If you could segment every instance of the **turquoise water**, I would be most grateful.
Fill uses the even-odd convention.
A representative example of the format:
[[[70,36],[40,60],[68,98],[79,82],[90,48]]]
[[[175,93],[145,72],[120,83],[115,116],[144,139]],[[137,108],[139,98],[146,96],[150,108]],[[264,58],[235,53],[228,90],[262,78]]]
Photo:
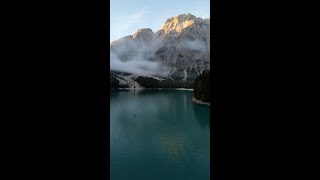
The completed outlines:
[[[196,104],[192,102],[192,91],[164,90],[149,90],[131,91],[111,91],[110,96],[110,166],[111,180],[197,180],[209,180],[210,176],[210,115],[209,106]]]

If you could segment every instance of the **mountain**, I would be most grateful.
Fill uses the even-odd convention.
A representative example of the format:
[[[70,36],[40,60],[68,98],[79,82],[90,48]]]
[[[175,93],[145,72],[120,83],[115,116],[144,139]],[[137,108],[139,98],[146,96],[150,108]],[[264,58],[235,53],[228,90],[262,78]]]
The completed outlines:
[[[132,87],[132,83],[135,82],[138,77],[151,78],[158,80],[160,78],[177,82],[191,82],[205,70],[210,70],[210,19],[206,19],[198,18],[190,14],[182,14],[168,19],[159,30],[155,33],[149,28],[140,29],[132,35],[124,37],[110,44],[110,53],[111,63],[110,61],[111,70],[115,70],[111,75],[120,82],[119,77],[126,79],[128,87]],[[122,74],[118,72],[129,73],[126,75]],[[121,84],[126,84],[123,80]]]

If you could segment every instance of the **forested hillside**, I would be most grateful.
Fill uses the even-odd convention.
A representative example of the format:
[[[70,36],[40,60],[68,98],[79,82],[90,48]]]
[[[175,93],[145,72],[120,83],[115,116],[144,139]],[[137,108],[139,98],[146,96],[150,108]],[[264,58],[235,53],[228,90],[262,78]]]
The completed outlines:
[[[205,71],[195,79],[194,86],[194,98],[195,98],[204,102],[210,102],[210,71]]]

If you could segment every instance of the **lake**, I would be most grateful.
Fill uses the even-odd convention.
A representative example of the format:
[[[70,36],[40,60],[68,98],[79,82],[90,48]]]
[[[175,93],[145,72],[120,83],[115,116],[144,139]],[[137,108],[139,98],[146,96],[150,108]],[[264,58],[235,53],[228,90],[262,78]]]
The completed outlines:
[[[111,180],[210,180],[210,108],[206,105],[195,104],[192,100],[192,91],[166,90],[125,90],[123,91],[110,91],[110,98],[110,176]]]

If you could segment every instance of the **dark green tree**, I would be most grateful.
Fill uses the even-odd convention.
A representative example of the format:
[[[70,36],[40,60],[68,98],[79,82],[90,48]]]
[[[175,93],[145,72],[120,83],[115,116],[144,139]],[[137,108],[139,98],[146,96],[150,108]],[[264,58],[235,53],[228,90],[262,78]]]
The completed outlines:
[[[202,101],[206,102],[210,102],[210,71],[205,71],[197,77],[194,82],[194,98],[195,98]]]

